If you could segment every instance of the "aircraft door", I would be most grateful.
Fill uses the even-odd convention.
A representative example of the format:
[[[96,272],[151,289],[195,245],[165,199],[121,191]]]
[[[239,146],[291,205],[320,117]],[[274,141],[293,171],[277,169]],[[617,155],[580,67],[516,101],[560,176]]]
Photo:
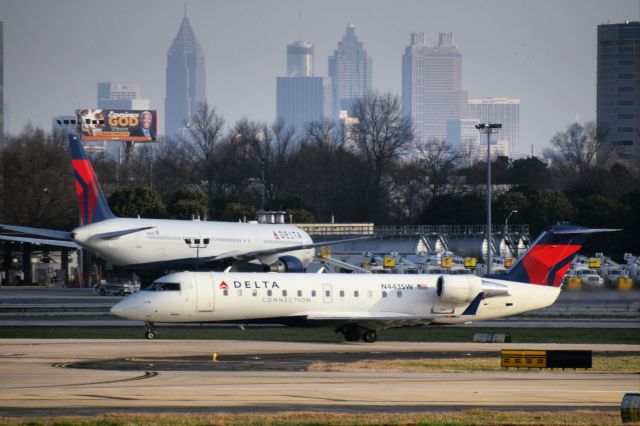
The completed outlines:
[[[326,304],[331,304],[332,302],[332,284],[324,284],[322,285],[323,297],[323,302]]]
[[[196,289],[196,310],[199,312],[209,312],[213,311],[214,305],[214,288],[213,281],[209,275],[210,274],[194,274],[194,282]]]

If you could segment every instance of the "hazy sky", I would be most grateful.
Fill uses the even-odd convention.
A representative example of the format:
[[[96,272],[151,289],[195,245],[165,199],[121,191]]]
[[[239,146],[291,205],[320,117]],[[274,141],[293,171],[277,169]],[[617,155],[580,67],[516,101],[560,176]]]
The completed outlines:
[[[50,131],[52,116],[74,113],[77,108],[96,107],[97,81],[140,82],[142,97],[150,99],[152,107],[164,114],[166,53],[177,32],[187,3],[187,15],[206,55],[207,99],[225,118],[229,125],[244,116],[254,120],[272,121],[275,116],[275,80],[286,72],[286,44],[302,38],[315,44],[315,73],[327,76],[327,59],[336,47],[350,21],[356,26],[356,33],[373,60],[373,89],[401,94],[401,58],[412,32],[423,32],[429,44],[436,44],[438,32],[452,31],[463,56],[463,84],[471,97],[508,97],[521,99],[521,147],[528,152],[533,143],[536,153],[547,144],[552,135],[577,119],[582,122],[595,119],[597,24],[640,20],[640,0],[325,0],[99,0],[0,0],[0,20],[4,22],[4,81],[7,131],[16,134],[28,122]]]

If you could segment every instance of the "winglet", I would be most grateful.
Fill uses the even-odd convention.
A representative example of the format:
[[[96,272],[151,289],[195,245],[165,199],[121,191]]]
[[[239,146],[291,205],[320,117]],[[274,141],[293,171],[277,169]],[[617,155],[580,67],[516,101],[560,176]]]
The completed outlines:
[[[469,316],[475,316],[479,307],[480,303],[484,297],[484,293],[480,292],[473,300],[461,315],[462,317]]]

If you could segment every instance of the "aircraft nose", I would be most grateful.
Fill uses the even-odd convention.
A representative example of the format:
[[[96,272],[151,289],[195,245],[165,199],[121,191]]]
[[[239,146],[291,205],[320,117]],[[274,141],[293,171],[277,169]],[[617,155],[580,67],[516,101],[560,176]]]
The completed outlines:
[[[135,310],[131,303],[131,301],[127,298],[114,305],[110,310],[111,313],[119,317],[128,318],[131,312]]]

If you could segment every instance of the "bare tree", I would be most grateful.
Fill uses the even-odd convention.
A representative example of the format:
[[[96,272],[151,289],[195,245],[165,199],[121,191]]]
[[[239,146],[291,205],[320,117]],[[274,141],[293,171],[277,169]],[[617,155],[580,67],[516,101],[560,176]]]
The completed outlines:
[[[413,140],[413,129],[409,118],[402,115],[399,96],[388,93],[370,93],[364,97],[355,100],[353,106],[353,116],[358,122],[348,129],[350,134],[359,150],[366,160],[368,168],[368,179],[369,183],[367,192],[370,214],[372,219],[381,219],[382,182],[384,176],[392,162],[399,158]]]
[[[424,187],[428,189],[431,198],[441,195],[445,192],[450,184],[450,180],[454,173],[461,165],[464,156],[460,151],[455,149],[444,140],[432,138],[427,141],[416,145],[417,160],[420,166],[420,174]]]

